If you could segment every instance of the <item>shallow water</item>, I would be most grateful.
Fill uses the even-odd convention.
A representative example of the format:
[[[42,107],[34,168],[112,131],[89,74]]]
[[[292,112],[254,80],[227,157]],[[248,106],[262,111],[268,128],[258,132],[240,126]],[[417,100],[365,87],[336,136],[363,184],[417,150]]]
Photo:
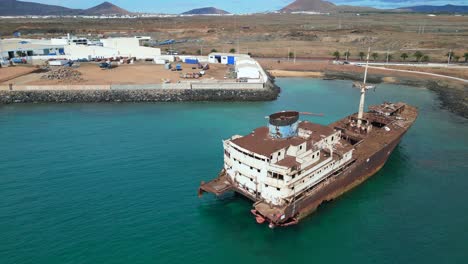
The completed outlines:
[[[467,189],[468,131],[467,121],[440,108],[436,95],[425,89],[381,84],[376,91],[368,93],[367,102],[404,101],[419,107],[420,116],[380,172],[354,190],[320,208],[318,212],[291,228],[270,230],[266,225],[257,225],[249,211],[252,203],[234,194],[219,200],[209,195],[198,200],[196,193],[200,181],[215,177],[222,165],[222,140],[234,134],[245,134],[266,123],[265,116],[279,110],[294,110],[324,113],[324,117],[302,117],[311,121],[326,124],[358,110],[359,91],[351,88],[350,81],[327,81],[312,79],[278,79],[283,91],[278,101],[251,103],[168,103],[146,104],[62,104],[12,105],[0,106],[0,235],[0,263],[61,263],[221,263],[344,263],[465,263],[468,256],[468,205],[465,194]]]

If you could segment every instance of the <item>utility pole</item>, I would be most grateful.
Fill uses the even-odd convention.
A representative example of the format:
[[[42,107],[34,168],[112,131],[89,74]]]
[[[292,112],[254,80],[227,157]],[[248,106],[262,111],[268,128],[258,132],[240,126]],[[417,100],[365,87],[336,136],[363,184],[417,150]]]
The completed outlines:
[[[349,49],[347,49],[346,54],[346,61],[348,61],[349,51]]]
[[[287,53],[288,63],[290,60],[290,47],[288,47],[288,55]]]
[[[296,49],[294,49],[294,64],[296,64]]]
[[[448,56],[448,60],[447,67],[449,65],[451,60],[452,50],[450,50]]]
[[[386,62],[388,65],[389,61],[389,50],[387,50],[386,57]]]

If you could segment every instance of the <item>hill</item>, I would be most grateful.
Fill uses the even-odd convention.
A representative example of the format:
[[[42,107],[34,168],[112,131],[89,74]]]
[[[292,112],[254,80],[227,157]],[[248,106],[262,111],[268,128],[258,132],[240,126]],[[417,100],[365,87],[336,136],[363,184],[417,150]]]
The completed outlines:
[[[449,5],[439,6],[425,5],[406,7],[399,8],[399,10],[409,11],[410,12],[431,13],[468,13],[468,6],[461,6],[453,5],[447,4]]]
[[[296,1],[281,9],[280,12],[288,13],[297,12],[318,12],[323,13],[346,12],[369,12],[378,11],[380,10],[375,8],[369,7],[358,6],[342,5],[336,5],[330,2],[321,0],[296,0]]]
[[[193,9],[192,10],[182,13],[182,15],[223,15],[230,14],[229,12],[219,9],[212,7],[207,7],[203,8]]]
[[[101,15],[127,15],[131,13],[119,7],[108,2],[105,2],[101,4],[91,8],[83,10],[84,9],[73,9],[60,6],[43,4],[31,2],[27,2],[14,0],[1,0],[0,11],[0,16],[13,16],[36,15],[46,16],[47,15],[88,15],[92,16]]]
[[[130,12],[115,5],[111,3],[107,2],[103,2],[103,3],[94,7],[82,11],[82,14],[87,15],[127,15],[131,14]]]
[[[319,0],[296,0],[296,1],[288,5],[280,10],[282,12],[290,13],[291,12],[312,11],[317,12],[326,12],[335,11],[336,9],[336,5],[330,2]]]
[[[0,16],[10,16],[33,15],[69,15],[74,13],[77,10],[54,5],[41,4],[37,3],[20,1],[14,0],[2,0],[0,7]]]

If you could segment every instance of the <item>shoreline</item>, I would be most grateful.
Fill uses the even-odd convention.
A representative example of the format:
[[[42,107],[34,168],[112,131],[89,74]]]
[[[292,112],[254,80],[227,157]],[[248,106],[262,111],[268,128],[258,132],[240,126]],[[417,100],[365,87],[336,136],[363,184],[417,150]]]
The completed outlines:
[[[467,119],[468,119],[468,84],[461,81],[449,79],[443,79],[438,77],[421,75],[413,72],[408,72],[388,71],[383,69],[369,68],[368,82],[374,84],[386,83],[390,84],[414,86],[419,87],[423,87],[435,92],[441,103],[441,107]],[[275,65],[276,64],[265,65],[269,74],[276,78],[320,78],[326,80],[341,80],[362,81],[364,76],[362,67],[345,66],[337,67],[337,65],[332,65],[332,67],[326,67],[329,65],[313,65],[313,63],[309,63],[308,67],[301,65],[288,65],[284,63]]]

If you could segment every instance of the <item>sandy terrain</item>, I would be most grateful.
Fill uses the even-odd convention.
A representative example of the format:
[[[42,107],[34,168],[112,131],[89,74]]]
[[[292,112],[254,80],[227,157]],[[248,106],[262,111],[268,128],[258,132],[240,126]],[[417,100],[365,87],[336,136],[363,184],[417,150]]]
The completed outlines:
[[[7,81],[30,73],[38,69],[34,67],[15,66],[17,67],[12,67],[0,68],[0,83],[7,82]]]
[[[110,70],[101,70],[96,63],[82,63],[76,70],[82,73],[81,78],[85,79],[78,84],[155,84],[162,83],[164,79],[173,82],[191,80],[180,78],[181,73],[186,73],[199,72],[199,69],[191,69],[195,66],[181,63],[183,71],[177,72],[164,69],[164,65],[146,64],[122,65]],[[41,77],[45,73],[32,73],[8,81],[7,83],[12,83],[18,85],[40,85],[63,84],[77,84],[76,82],[53,80],[42,80]],[[214,64],[206,71],[206,75],[198,80],[206,80],[213,79],[223,80],[229,68],[224,65],[218,65]],[[15,68],[21,69],[20,66]]]

